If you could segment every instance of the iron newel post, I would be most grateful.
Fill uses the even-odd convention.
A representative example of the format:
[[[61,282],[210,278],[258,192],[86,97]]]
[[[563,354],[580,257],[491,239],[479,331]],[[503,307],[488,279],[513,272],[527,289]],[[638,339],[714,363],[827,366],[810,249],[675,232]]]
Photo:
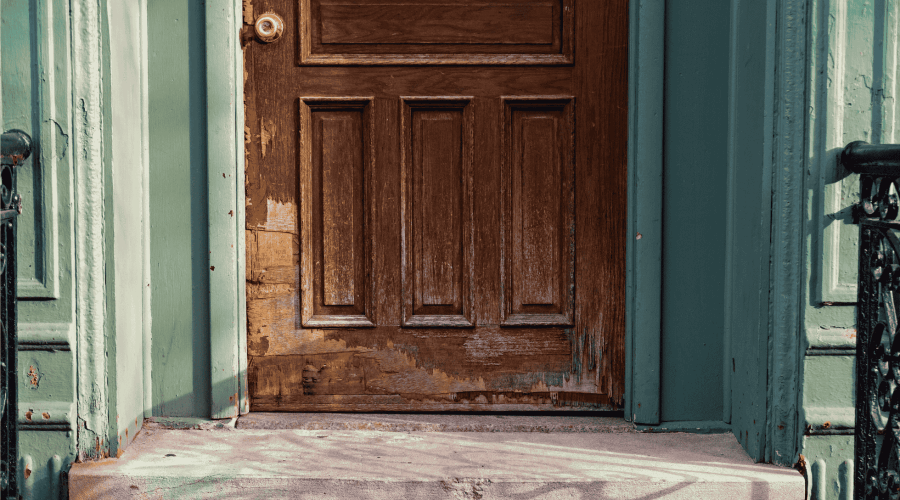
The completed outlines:
[[[18,498],[17,475],[18,470],[17,397],[17,329],[16,248],[16,218],[22,211],[22,198],[16,191],[16,171],[31,154],[33,147],[30,136],[19,130],[12,130],[0,135],[0,325],[2,329],[2,341],[0,345],[0,411],[3,417],[0,426],[0,498]]]
[[[853,209],[854,220],[860,228],[858,271],[855,450],[854,479],[854,495],[856,499],[900,499],[900,361],[900,336],[898,332],[898,308],[900,301],[900,242],[897,235],[900,228],[898,217],[898,194],[900,190],[900,145],[872,145],[858,140],[847,145],[841,153],[841,163],[849,170],[860,175],[860,199]]]

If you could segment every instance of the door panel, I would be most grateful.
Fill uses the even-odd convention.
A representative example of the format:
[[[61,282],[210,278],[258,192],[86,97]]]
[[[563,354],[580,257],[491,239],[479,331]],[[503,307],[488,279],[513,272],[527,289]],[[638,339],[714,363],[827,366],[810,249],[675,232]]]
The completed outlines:
[[[571,64],[573,55],[573,26],[574,0],[524,0],[504,2],[420,0],[301,0],[301,12],[296,26],[301,46],[299,65],[306,65],[481,64],[507,65],[539,64],[544,65]]]
[[[504,117],[502,153],[503,199],[504,203],[501,231],[501,263],[502,277],[501,300],[504,326],[572,326],[574,299],[575,216],[574,181],[574,98],[502,98]]]
[[[380,411],[610,409],[619,406],[624,389],[624,241],[626,102],[626,3],[565,0],[483,2],[320,0],[256,0],[255,11],[280,13],[288,24],[283,39],[268,45],[250,42],[245,51],[246,81],[249,378],[252,410]]]
[[[301,130],[301,193],[303,220],[301,225],[302,253],[303,327],[372,327],[370,285],[371,263],[369,181],[374,155],[371,118],[372,100],[304,98],[300,100]]]
[[[473,110],[471,99],[445,98],[403,98],[402,103],[401,130],[402,238],[403,310],[402,327],[474,327],[472,309],[474,293],[473,201],[471,196],[473,151]]]

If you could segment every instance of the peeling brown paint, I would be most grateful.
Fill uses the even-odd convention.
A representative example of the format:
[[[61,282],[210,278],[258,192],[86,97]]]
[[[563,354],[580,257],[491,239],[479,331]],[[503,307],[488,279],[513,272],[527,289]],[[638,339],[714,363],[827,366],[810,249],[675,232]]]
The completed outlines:
[[[33,413],[30,409],[29,411],[26,411],[25,416],[26,420],[30,422],[32,421],[32,417]]]
[[[50,419],[50,414],[47,412],[43,412],[42,415],[43,419],[48,420]]]
[[[243,22],[246,24],[253,24],[254,22],[253,7],[252,0],[243,0],[242,6]]]

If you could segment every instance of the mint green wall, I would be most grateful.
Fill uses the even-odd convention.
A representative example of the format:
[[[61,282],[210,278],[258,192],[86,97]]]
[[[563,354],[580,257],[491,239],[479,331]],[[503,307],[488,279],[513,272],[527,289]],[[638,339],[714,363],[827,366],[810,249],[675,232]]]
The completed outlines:
[[[858,176],[849,174],[838,162],[838,153],[848,141],[863,140],[873,143],[900,143],[900,115],[897,108],[900,32],[900,3],[896,0],[811,0],[810,21],[811,41],[808,104],[808,130],[809,156],[805,190],[806,206],[806,275],[803,299],[804,333],[801,346],[805,351],[802,379],[803,425],[811,427],[811,435],[801,439],[801,451],[813,468],[813,498],[849,498],[845,461],[853,459],[852,439],[854,391],[855,308],[850,304],[856,300],[858,226],[852,224],[850,207],[858,198]],[[822,435],[821,430],[825,421],[831,422],[832,431],[843,435]]]
[[[152,354],[153,413],[157,415],[206,417],[210,415],[209,262],[207,190],[205,21],[203,3],[187,0],[157,0],[148,3],[149,108],[151,221]]]
[[[723,413],[723,370],[724,314],[723,291],[725,220],[722,208],[725,204],[729,11],[727,2],[705,0],[701,1],[670,1],[666,3],[665,58],[665,147],[664,151],[662,297],[661,421],[721,421]]]

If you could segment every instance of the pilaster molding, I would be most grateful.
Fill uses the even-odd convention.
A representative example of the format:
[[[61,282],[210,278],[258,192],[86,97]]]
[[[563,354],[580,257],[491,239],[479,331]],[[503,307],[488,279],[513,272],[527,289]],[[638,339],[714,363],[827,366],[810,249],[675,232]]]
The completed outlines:
[[[796,462],[800,435],[799,422],[799,373],[802,324],[803,285],[804,184],[807,161],[805,150],[807,115],[807,50],[808,0],[769,0],[776,2],[774,20],[776,27],[772,168],[773,176],[772,189],[771,306],[769,364],[768,428],[765,457],[767,461],[782,465],[791,465]]]
[[[77,376],[78,452],[80,460],[101,458],[108,455],[109,448],[106,331],[105,235],[104,231],[105,199],[103,97],[104,72],[102,34],[102,0],[71,0],[72,36],[73,106],[75,116],[73,136],[74,157],[75,231],[75,277],[77,357]]]
[[[663,126],[665,2],[637,0],[630,2],[629,41],[629,61],[628,214],[626,241],[626,389],[625,418],[640,424],[655,425],[660,422],[661,289],[662,261]]]

